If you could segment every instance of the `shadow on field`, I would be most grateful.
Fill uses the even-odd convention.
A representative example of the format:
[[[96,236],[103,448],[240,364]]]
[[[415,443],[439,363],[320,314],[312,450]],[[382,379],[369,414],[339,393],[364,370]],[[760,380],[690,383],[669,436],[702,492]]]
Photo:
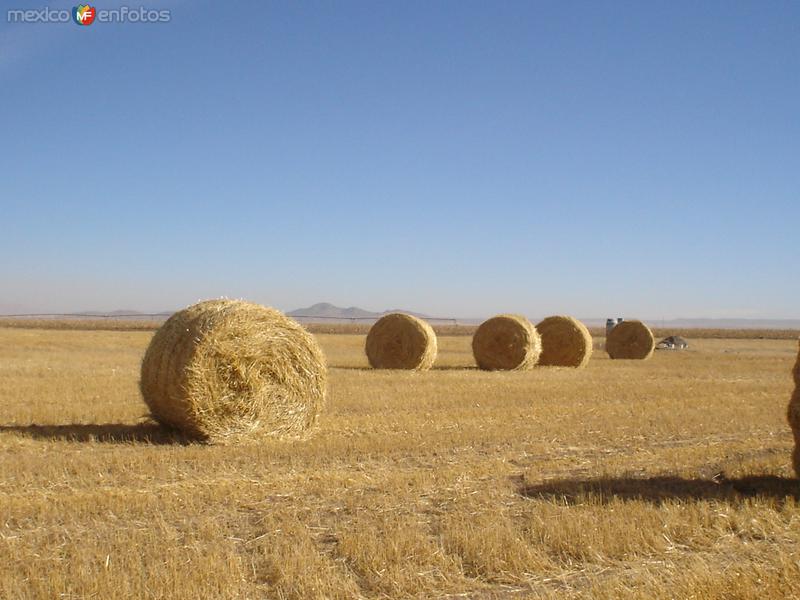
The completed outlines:
[[[605,503],[614,499],[647,501],[658,504],[668,500],[704,500],[739,501],[746,497],[758,497],[780,499],[800,499],[800,480],[768,475],[728,479],[722,474],[713,479],[689,479],[667,476],[644,478],[604,478],[580,480],[556,480],[533,485],[522,485],[518,490],[521,495],[529,498],[556,499],[576,504],[594,500]]]
[[[334,370],[347,370],[364,371],[387,372],[413,372],[412,370],[400,369],[379,369],[368,366],[351,366],[329,365],[329,369]],[[463,366],[435,366],[430,369],[430,371],[452,371],[477,370],[476,366],[465,365]]]
[[[35,439],[46,440],[59,440],[81,442],[125,443],[139,442],[162,445],[171,444],[187,445],[193,441],[179,433],[154,423],[126,424],[110,423],[106,424],[19,425],[0,425],[0,434],[8,432],[18,433]]]

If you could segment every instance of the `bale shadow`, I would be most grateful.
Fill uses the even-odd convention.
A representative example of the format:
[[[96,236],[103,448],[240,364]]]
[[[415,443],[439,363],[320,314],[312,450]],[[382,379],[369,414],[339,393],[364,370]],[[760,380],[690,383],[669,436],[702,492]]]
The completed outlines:
[[[37,440],[60,440],[74,442],[131,443],[139,442],[157,445],[187,445],[198,441],[159,424],[146,422],[137,424],[126,424],[114,423],[100,424],[20,425],[0,425],[0,434],[9,432],[18,433]]]
[[[400,369],[378,368],[367,366],[337,365],[329,365],[329,370],[346,370],[363,371],[386,372],[411,372],[411,369]],[[428,371],[421,371],[421,373],[432,371],[452,371],[473,370],[477,370],[476,366],[464,365],[466,366],[434,366]]]
[[[770,475],[751,476],[729,479],[721,473],[712,479],[686,478],[671,476],[662,476],[646,478],[624,478],[566,479],[549,481],[539,484],[519,486],[518,493],[527,498],[560,500],[569,504],[580,504],[589,500],[607,503],[615,499],[647,501],[658,505],[670,500],[714,500],[737,502],[750,497],[770,498],[784,501],[788,499],[800,500],[800,480]]]

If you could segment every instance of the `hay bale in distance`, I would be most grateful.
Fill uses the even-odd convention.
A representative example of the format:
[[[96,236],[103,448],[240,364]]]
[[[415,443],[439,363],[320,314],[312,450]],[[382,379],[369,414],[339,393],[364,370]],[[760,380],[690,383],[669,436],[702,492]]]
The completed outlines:
[[[522,370],[531,368],[537,363],[542,349],[540,336],[529,320],[524,316],[508,314],[503,314],[491,318],[483,322],[478,328],[473,336],[472,343],[473,354],[478,367],[485,370]]]
[[[324,403],[327,377],[324,357],[314,338],[297,323],[276,310],[248,302],[222,299],[201,302],[173,314],[154,335],[142,361],[140,388],[144,399],[155,419],[192,437],[212,442],[227,443],[264,435],[283,438],[300,437],[313,427]]]
[[[537,364],[541,366],[559,366],[581,368],[586,366],[592,354],[593,346],[593,341],[590,333],[586,326],[575,318],[567,316],[552,316],[546,318],[536,325],[536,329],[541,339],[542,350]]]
[[[633,320],[620,323],[611,330],[606,340],[606,351],[612,359],[636,359],[643,360],[651,357],[655,348],[655,339],[650,329],[642,321]]]
[[[437,341],[436,334],[428,323],[414,316],[403,313],[391,313],[380,318],[369,330],[366,340],[365,350],[369,363],[373,368],[386,369],[427,370],[431,368],[437,356]]]

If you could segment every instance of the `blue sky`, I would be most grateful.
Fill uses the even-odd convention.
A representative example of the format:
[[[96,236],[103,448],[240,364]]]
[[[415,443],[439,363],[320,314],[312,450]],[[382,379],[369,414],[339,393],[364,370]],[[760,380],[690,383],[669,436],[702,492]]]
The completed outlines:
[[[0,310],[174,309],[206,297],[242,297],[288,310],[322,301],[377,310],[399,307],[445,316],[479,317],[506,311],[584,316],[800,318],[800,7],[799,3],[385,2],[219,2],[141,3],[148,8],[170,7],[172,20],[165,24],[9,24],[0,14]],[[20,3],[2,6],[40,8],[46,4]]]

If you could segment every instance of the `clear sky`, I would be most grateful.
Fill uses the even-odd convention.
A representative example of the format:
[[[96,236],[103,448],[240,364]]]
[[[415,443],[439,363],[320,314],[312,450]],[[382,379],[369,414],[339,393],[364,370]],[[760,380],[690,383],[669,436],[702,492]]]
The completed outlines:
[[[403,2],[143,2],[146,8],[170,7],[172,20],[163,24],[8,24],[5,9],[47,6],[29,2],[3,2],[0,34],[0,312],[177,308],[206,297],[242,297],[288,310],[321,301],[376,310],[398,307],[446,316],[479,317],[506,311],[584,316],[800,318],[800,3],[796,2]]]

